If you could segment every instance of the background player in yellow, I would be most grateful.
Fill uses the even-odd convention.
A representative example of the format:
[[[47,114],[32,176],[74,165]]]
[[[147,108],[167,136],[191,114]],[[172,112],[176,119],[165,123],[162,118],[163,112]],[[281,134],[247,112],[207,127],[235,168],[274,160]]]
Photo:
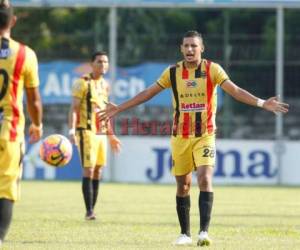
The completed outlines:
[[[98,194],[99,184],[102,168],[106,163],[107,141],[108,136],[112,150],[116,152],[120,151],[120,141],[113,133],[109,122],[107,125],[105,122],[97,121],[96,117],[97,111],[104,109],[108,101],[109,87],[103,76],[107,71],[109,66],[108,57],[105,52],[97,52],[92,55],[91,62],[92,73],[84,75],[74,83],[72,91],[72,102],[69,117],[70,139],[72,143],[76,143],[80,153],[81,160],[81,164],[83,168],[82,189],[86,210],[85,218],[88,220],[93,220],[96,218],[94,210]]]
[[[208,231],[213,203],[213,189],[212,185],[213,169],[215,161],[215,132],[216,128],[215,119],[217,103],[216,87],[219,86],[227,93],[237,100],[246,104],[259,107],[272,112],[280,112],[284,113],[288,112],[288,104],[283,103],[278,101],[276,97],[263,100],[253,95],[241,88],[231,81],[220,65],[202,58],[202,54],[204,50],[203,40],[201,34],[196,31],[189,31],[184,35],[181,46],[181,51],[183,56],[183,60],[170,67],[165,70],[157,82],[128,101],[118,106],[114,105],[108,105],[107,110],[101,112],[100,119],[105,120],[121,112],[144,102],[148,100],[166,88],[172,88],[174,113],[173,118],[173,128],[171,140],[171,146],[173,163],[172,172],[175,176],[177,185],[176,200],[176,207],[181,230],[181,233],[174,243],[176,245],[187,245],[192,243],[190,228],[190,197],[189,193],[192,180],[192,171],[197,170],[197,180],[200,191],[198,203],[200,216],[199,225],[200,228],[198,236],[197,245],[203,246],[212,244],[208,235]]]
[[[24,132],[25,120],[23,110],[23,93],[25,88],[28,112],[32,123],[29,128],[30,143],[34,143],[42,137],[42,107],[38,88],[39,84],[37,59],[35,53],[28,47],[14,40],[10,36],[10,30],[15,25],[17,18],[14,16],[12,7],[8,1],[0,0],[0,184],[0,245],[1,245],[8,230],[12,218],[13,206],[14,202],[19,199],[19,183],[22,172],[22,159],[25,147],[24,142]]]

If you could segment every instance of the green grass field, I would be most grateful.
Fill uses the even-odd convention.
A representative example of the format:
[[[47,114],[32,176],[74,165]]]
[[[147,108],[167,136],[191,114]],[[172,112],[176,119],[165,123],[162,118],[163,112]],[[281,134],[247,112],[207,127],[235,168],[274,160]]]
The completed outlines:
[[[174,247],[171,243],[179,235],[179,229],[175,207],[175,185],[132,185],[103,183],[100,187],[100,198],[96,208],[97,221],[84,221],[84,207],[82,199],[80,182],[22,182],[22,200],[16,204],[14,212],[14,219],[4,245],[3,249],[29,250],[40,249],[62,250],[67,249],[160,249],[196,249],[196,237],[198,229],[198,211],[197,204],[198,194],[197,187],[193,187],[191,195],[192,203],[191,213],[192,233],[195,243],[189,247]],[[272,187],[215,187],[215,203],[210,233],[214,244],[208,249],[300,249],[300,188]]]

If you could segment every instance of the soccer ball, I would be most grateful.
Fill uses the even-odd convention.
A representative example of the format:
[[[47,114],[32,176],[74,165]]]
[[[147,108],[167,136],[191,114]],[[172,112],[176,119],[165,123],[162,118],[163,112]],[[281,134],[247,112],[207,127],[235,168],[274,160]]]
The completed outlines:
[[[42,143],[40,147],[40,153],[39,151],[40,157],[41,159],[48,164],[55,167],[61,167],[65,165],[71,160],[72,156],[72,146],[69,140],[64,136],[58,134],[54,134],[45,138]]]

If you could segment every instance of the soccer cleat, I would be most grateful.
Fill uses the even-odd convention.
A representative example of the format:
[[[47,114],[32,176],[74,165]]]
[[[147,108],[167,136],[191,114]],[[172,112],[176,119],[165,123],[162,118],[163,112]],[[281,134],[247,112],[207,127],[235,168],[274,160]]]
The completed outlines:
[[[96,220],[96,214],[95,216],[94,212],[87,212],[85,216],[85,220]]]
[[[208,235],[209,234],[205,231],[201,231],[199,235],[198,234],[198,239],[197,246],[210,246],[212,242]]]
[[[188,245],[192,244],[192,239],[191,237],[186,235],[187,234],[180,234],[178,238],[173,242],[173,245]]]

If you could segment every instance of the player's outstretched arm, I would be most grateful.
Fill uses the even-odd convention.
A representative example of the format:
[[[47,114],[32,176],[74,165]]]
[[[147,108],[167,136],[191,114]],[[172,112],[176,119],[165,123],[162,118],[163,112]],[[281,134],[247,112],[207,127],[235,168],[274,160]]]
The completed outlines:
[[[280,102],[278,97],[272,97],[266,100],[263,100],[253,95],[247,91],[239,87],[231,81],[230,80],[226,80],[221,86],[223,90],[237,100],[241,102],[245,103],[249,105],[261,107],[268,111],[270,111],[276,113],[287,113],[289,108],[289,104],[281,102]]]
[[[136,106],[147,101],[157,94],[163,90],[163,88],[159,86],[159,85],[155,83],[143,91],[141,92],[131,99],[119,105],[109,104],[108,104],[106,109],[99,111],[99,114],[98,119],[103,120],[107,120],[112,117],[119,113]]]
[[[38,88],[26,88],[27,106],[28,112],[32,123],[31,124],[29,128],[29,138],[30,136],[29,142],[32,143],[39,141],[42,136],[43,132],[42,127],[42,105],[40,95]]]

